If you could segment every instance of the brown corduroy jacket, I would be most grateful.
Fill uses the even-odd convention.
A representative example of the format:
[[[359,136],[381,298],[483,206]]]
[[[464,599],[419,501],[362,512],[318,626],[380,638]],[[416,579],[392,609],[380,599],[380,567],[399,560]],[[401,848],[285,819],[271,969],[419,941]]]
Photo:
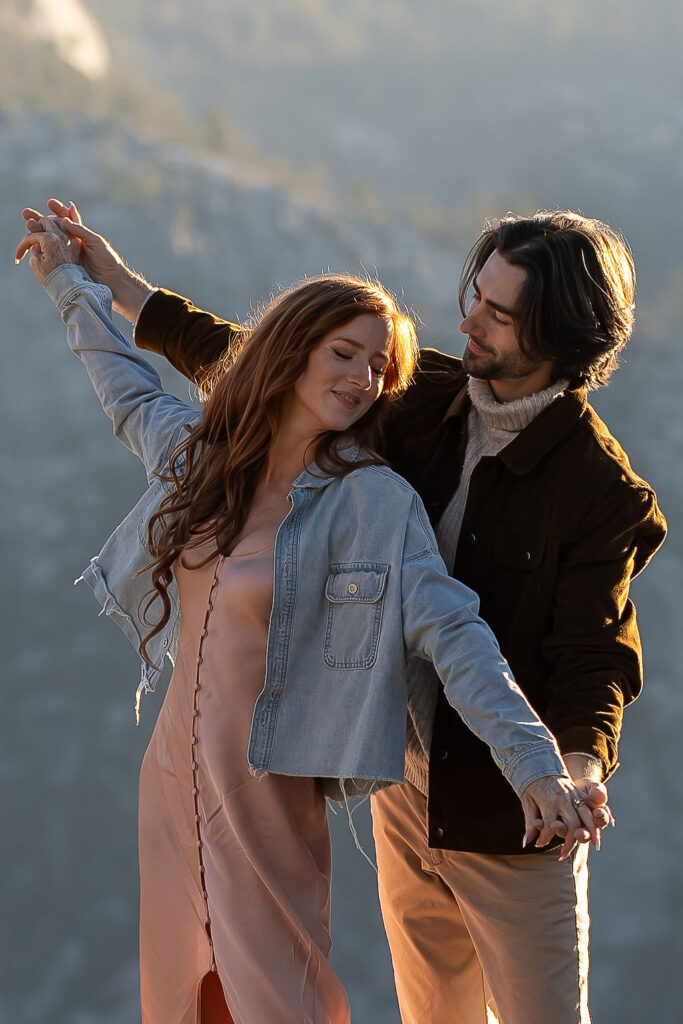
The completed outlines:
[[[602,761],[606,777],[615,770],[623,708],[637,697],[642,687],[641,649],[634,608],[629,598],[630,581],[641,571],[664,540],[666,527],[651,486],[632,471],[627,456],[588,402],[584,389],[568,389],[496,456],[482,458],[472,474],[455,561],[450,571],[480,595],[482,616],[489,622],[521,688],[558,740],[562,752],[592,753]],[[491,853],[518,853],[524,821],[518,799],[493,763],[488,748],[472,734],[442,696],[437,707],[429,775],[429,840],[433,847]],[[437,523],[458,485],[464,458],[469,400],[460,358],[423,349],[415,382],[393,408],[387,431],[385,457],[421,494],[433,524]],[[146,302],[136,327],[136,344],[164,355],[181,372],[193,379],[239,337],[240,328],[193,307],[188,300],[161,289]]]

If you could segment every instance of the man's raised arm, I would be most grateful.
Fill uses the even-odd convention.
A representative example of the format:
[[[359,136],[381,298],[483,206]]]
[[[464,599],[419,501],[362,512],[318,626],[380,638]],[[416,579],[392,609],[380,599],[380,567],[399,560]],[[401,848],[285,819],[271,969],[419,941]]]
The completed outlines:
[[[244,331],[239,325],[226,321],[196,307],[188,299],[162,288],[153,292],[145,302],[135,325],[134,338],[137,346],[165,356],[176,369],[192,380],[200,381],[205,371],[227,351],[240,344]]]

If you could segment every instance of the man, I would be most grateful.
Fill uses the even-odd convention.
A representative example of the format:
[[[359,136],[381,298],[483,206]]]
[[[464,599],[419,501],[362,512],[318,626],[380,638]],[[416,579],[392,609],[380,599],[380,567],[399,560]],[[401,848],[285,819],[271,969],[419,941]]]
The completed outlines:
[[[663,541],[666,528],[651,487],[633,472],[625,454],[588,403],[587,389],[605,384],[633,327],[635,273],[630,253],[619,236],[602,223],[563,211],[507,218],[488,225],[469,255],[461,284],[462,329],[468,339],[462,360],[431,350],[423,350],[416,382],[394,409],[387,433],[387,458],[422,494],[449,570],[480,594],[482,615],[489,621],[525,694],[556,735],[571,774],[582,785],[601,825],[607,823],[605,780],[615,769],[623,708],[641,692],[642,669],[635,613],[628,596],[630,583]],[[530,843],[521,850],[522,813],[514,793],[496,770],[488,752],[441,697],[432,673],[420,662],[410,672],[411,706],[405,783],[376,795],[373,808],[382,908],[391,946],[403,1024],[530,1024],[586,1024],[590,1019],[588,1004],[587,846],[578,846],[567,861]],[[241,329],[194,308],[186,299],[153,287],[127,269],[103,239],[79,225],[76,208],[49,204],[79,246],[92,276],[112,286],[116,308],[135,323],[137,344],[161,353],[193,379],[237,338]]]

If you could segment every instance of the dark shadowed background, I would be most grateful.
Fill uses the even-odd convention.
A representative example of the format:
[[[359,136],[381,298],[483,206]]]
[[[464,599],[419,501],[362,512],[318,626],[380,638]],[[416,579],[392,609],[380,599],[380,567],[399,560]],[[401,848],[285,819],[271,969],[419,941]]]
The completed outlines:
[[[0,277],[3,666],[0,766],[3,793],[0,1024],[135,1024],[137,1009],[137,770],[163,694],[144,698],[142,726],[135,730],[132,707],[138,672],[135,654],[106,618],[99,619],[90,593],[71,584],[145,486],[137,461],[113,441],[82,368],[67,351],[60,319],[27,268],[11,265],[23,204],[41,205],[52,193],[79,203],[90,225],[104,232],[142,273],[231,318],[241,318],[274,287],[326,269],[376,272],[421,317],[421,341],[460,353],[456,296],[459,267],[485,216],[559,205],[606,219],[630,238],[639,268],[639,321],[623,367],[596,404],[631,455],[635,468],[656,486],[673,530],[665,549],[635,587],[646,651],[647,692],[627,714],[620,769],[610,788],[618,826],[592,861],[593,1009],[598,1024],[638,1024],[645,1019],[674,1020],[683,999],[680,850],[683,840],[679,733],[683,710],[677,642],[681,632],[681,328],[683,324],[683,65],[680,60],[683,8],[673,0],[578,0],[562,6],[536,0],[372,0],[192,0],[3,0],[0,9],[0,226],[6,270]],[[356,1024],[398,1024],[398,1015],[370,868],[355,850],[341,813],[332,822],[335,840],[334,959],[349,991]],[[168,386],[186,396],[188,383],[163,370]]]

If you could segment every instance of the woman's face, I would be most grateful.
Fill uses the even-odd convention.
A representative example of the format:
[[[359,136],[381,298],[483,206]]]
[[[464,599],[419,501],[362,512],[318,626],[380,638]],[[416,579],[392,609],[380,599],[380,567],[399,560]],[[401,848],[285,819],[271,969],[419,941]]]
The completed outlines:
[[[290,412],[307,432],[316,433],[327,430],[344,431],[365,414],[382,392],[384,375],[390,358],[392,335],[391,324],[372,314],[362,314],[326,335],[311,353],[304,371],[294,386]]]

